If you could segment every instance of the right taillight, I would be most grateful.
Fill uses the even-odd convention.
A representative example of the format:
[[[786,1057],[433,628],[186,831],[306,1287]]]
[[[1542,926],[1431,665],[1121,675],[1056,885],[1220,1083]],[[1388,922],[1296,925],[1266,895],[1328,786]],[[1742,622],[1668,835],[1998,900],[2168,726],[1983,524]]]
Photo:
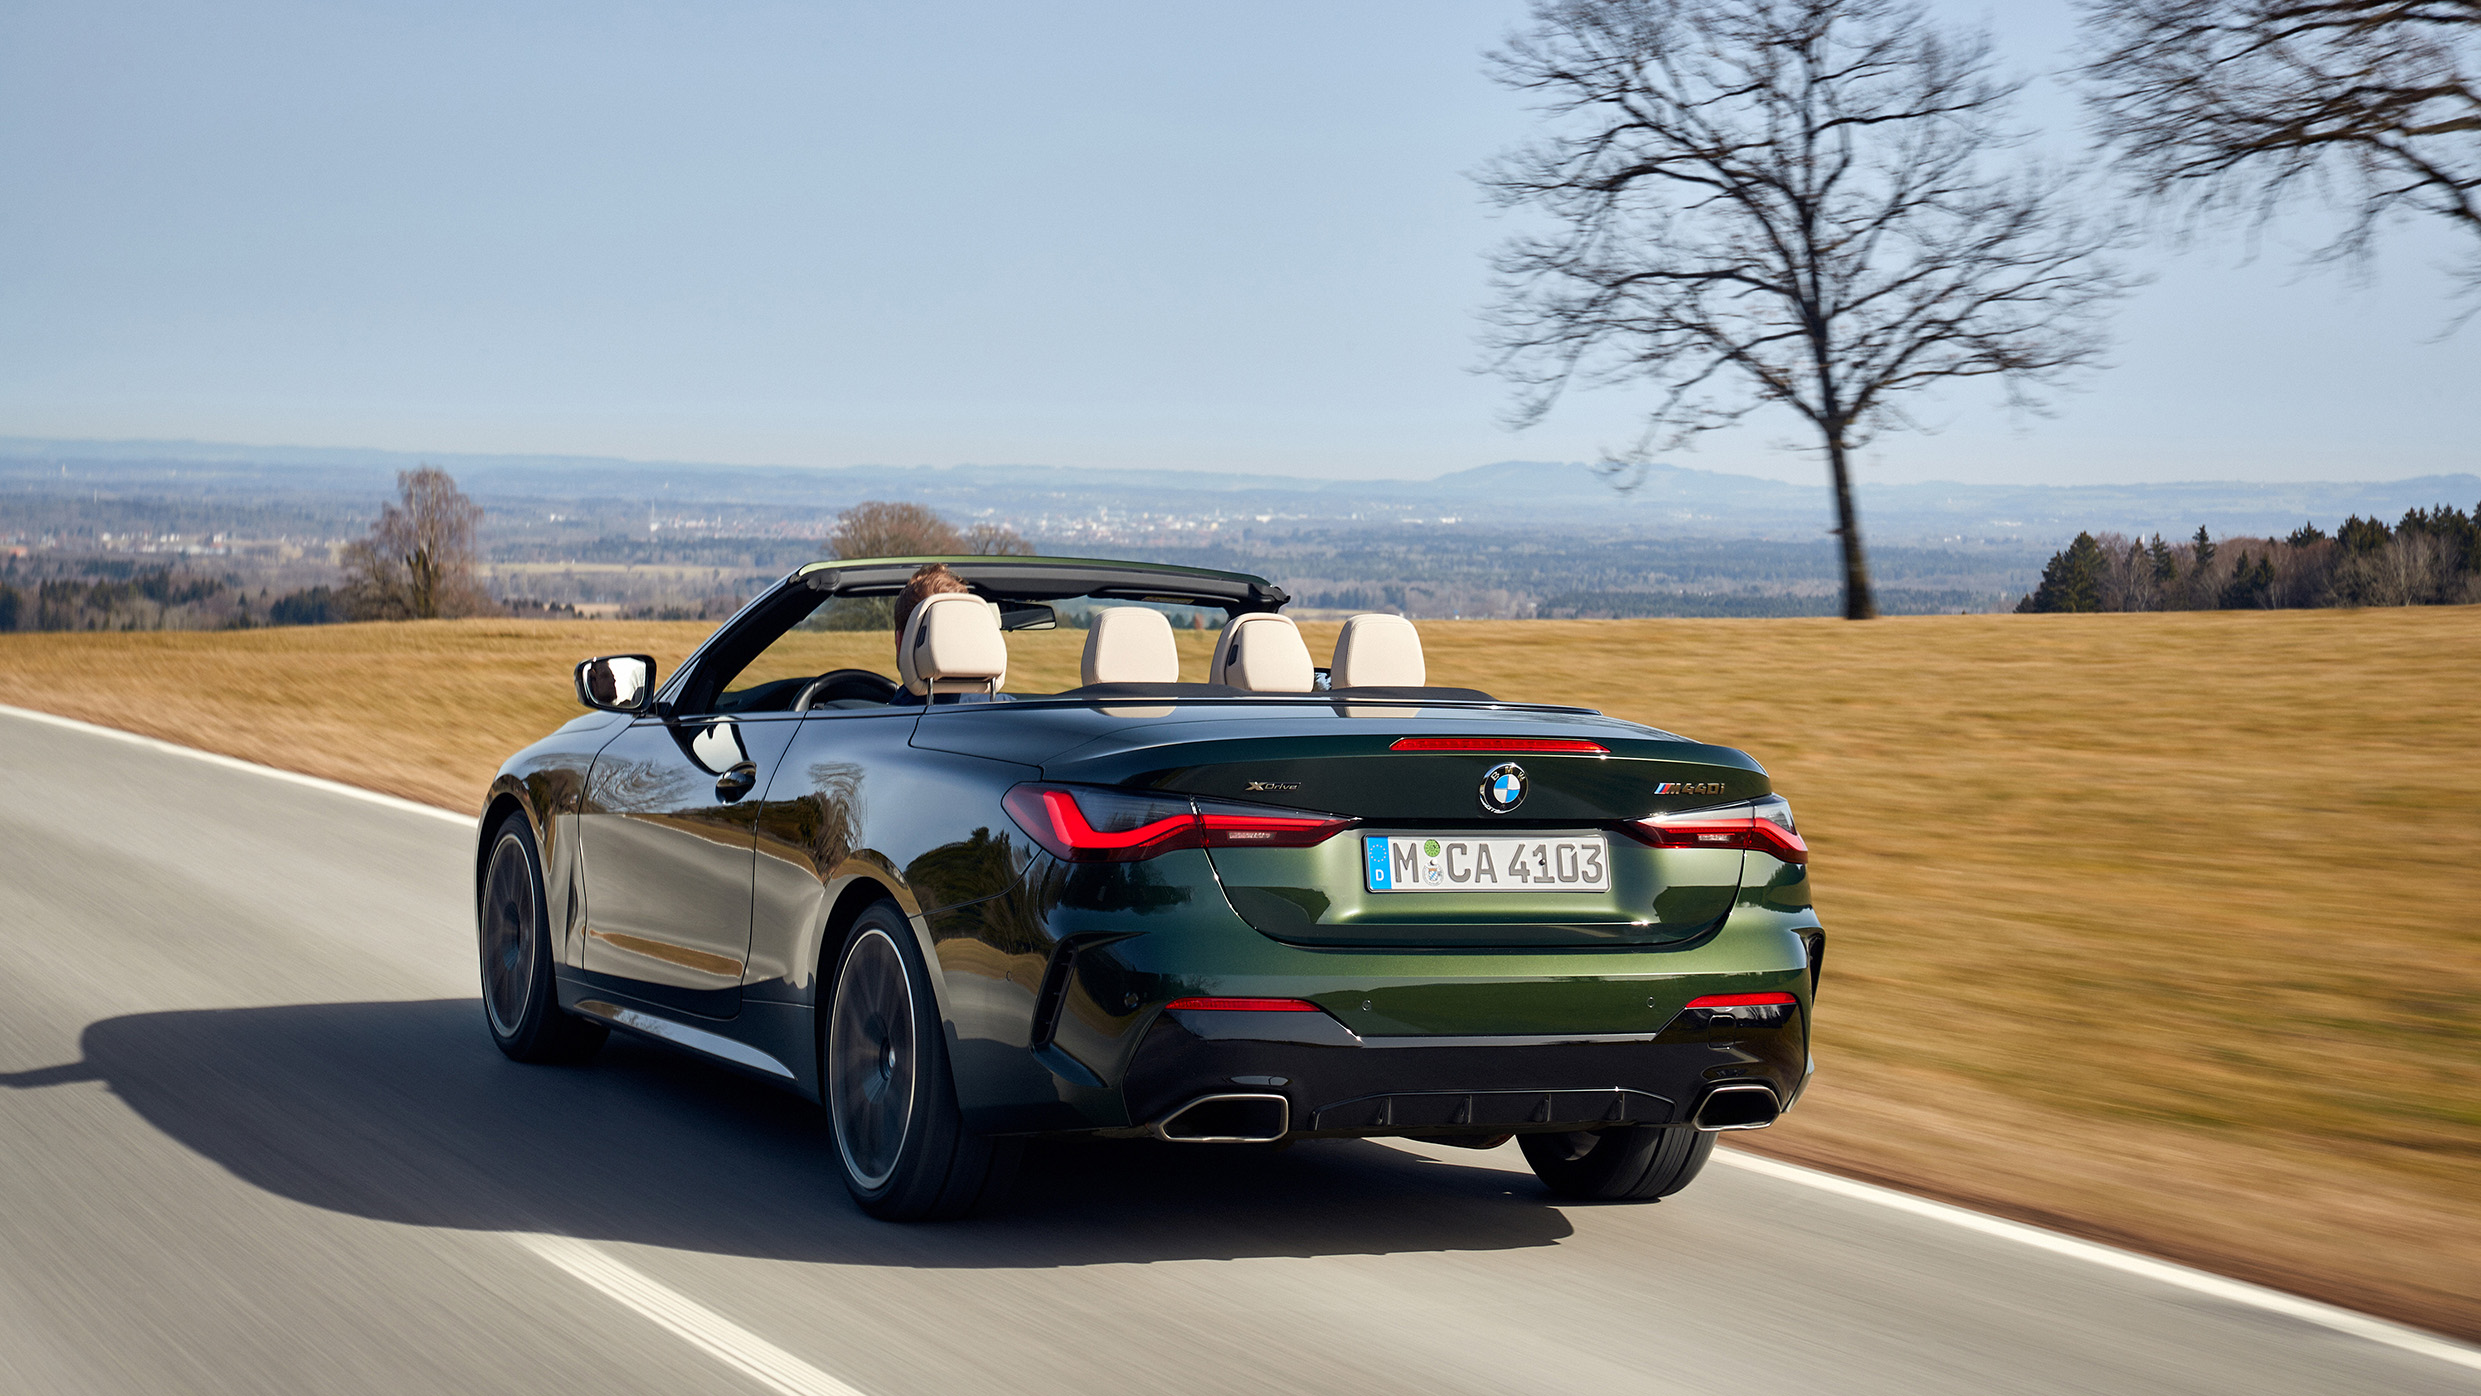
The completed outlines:
[[[1194,801],[1187,797],[1086,786],[1022,784],[1003,796],[1003,806],[1030,838],[1055,856],[1070,862],[1138,862],[1176,849],[1226,847],[1304,847],[1317,844],[1358,822],[1350,818],[1224,801]]]
[[[1650,846],[1660,848],[1730,848],[1763,853],[1789,863],[1806,863],[1810,857],[1808,847],[1796,830],[1787,801],[1771,795],[1749,803],[1646,817],[1621,823],[1620,830]]]

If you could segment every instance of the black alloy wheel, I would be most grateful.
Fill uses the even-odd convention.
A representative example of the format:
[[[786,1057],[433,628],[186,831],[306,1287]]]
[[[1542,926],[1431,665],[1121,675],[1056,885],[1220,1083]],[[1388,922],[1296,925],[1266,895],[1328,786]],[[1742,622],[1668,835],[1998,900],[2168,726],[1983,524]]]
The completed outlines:
[[[1006,1190],[1021,1152],[1021,1141],[986,1137],[964,1129],[946,1053],[945,1031],[911,927],[898,906],[881,901],[858,917],[843,943],[821,1028],[822,1088],[843,1176],[856,1202],[871,1215],[888,1220],[946,1219],[964,1215]]]
[[[530,1063],[580,1061],[594,1054],[609,1033],[605,1025],[573,1017],[558,1007],[548,944],[548,915],[540,864],[530,830],[522,816],[511,814],[497,828],[479,895],[478,924],[482,998],[488,1027],[498,1048],[512,1059]]]
[[[1521,1135],[1519,1146],[1536,1175],[1556,1194],[1579,1199],[1613,1201],[1651,1201],[1674,1194],[1687,1186],[1699,1174],[1714,1148],[1716,1135],[1686,1127],[1626,1126],[1595,1131]]]
[[[887,930],[873,925],[860,931],[847,950],[836,981],[828,1051],[836,1139],[848,1177],[861,1192],[883,1190],[895,1172],[913,1120],[918,1062],[916,1013],[901,953]]]

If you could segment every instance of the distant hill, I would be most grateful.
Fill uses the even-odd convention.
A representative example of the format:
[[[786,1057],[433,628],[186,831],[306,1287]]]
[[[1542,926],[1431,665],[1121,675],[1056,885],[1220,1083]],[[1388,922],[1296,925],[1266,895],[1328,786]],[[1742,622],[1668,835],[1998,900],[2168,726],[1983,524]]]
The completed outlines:
[[[0,491],[107,490],[201,499],[282,494],[333,501],[358,513],[392,489],[393,472],[423,462],[442,465],[483,502],[591,501],[613,510],[670,510],[708,503],[813,517],[871,498],[915,500],[963,517],[998,517],[1033,533],[1055,533],[1100,516],[1241,520],[1313,529],[1363,523],[1463,522],[1655,537],[1815,539],[1830,526],[1826,489],[1658,463],[1635,473],[1625,487],[1582,463],[1508,461],[1450,472],[1422,481],[1318,480],[1294,477],[1016,465],[845,467],[737,466],[590,457],[399,452],[170,441],[63,441],[0,437]],[[1875,542],[2004,542],[2053,547],[2082,529],[2185,535],[2201,524],[2217,535],[2282,533],[2310,519],[2329,529],[2350,513],[2394,519],[2411,507],[2481,504],[2481,476],[2468,473],[2380,482],[2264,483],[2209,481],[2064,486],[1931,483],[1869,487],[1860,497],[1864,530]]]

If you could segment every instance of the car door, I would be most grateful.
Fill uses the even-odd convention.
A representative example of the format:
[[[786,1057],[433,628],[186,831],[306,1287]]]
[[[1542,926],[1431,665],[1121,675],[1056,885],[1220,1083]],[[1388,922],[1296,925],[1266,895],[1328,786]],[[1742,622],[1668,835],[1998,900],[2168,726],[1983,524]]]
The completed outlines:
[[[755,813],[765,784],[799,722],[789,715],[700,714],[635,721],[597,756],[582,815],[587,918],[582,967],[591,974],[625,980],[646,997],[701,1016],[726,1019],[737,1013],[749,940]]]
[[[793,706],[817,660],[815,638],[792,633],[820,598],[798,591],[761,604],[726,627],[674,683],[655,712],[635,720],[596,756],[580,816],[586,927],[579,968],[609,988],[698,1016],[729,1019],[739,1011],[750,941],[756,817],[768,784],[801,722]]]

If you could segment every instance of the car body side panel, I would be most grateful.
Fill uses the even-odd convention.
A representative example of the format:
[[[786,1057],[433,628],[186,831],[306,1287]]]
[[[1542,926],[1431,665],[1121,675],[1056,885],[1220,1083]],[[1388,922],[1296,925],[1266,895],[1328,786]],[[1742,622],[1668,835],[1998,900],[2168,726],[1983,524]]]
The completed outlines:
[[[1102,1081],[1091,1072],[1037,1048],[1033,1035],[1047,973],[1059,946],[1053,927],[1042,917],[1034,888],[1021,878],[1003,894],[954,907],[926,918],[934,949],[932,962],[952,1005],[950,1046],[960,1107],[985,1130],[1029,1131],[1084,1128],[1095,1102],[1071,1103],[1080,1092],[1098,1092]]]
[[[753,887],[752,932],[744,992],[750,998],[809,1003],[820,952],[817,940],[836,898],[857,881],[880,883],[910,917],[921,910],[897,865],[878,851],[870,817],[878,805],[905,800],[903,759],[915,714],[892,711],[814,714],[805,718],[779,763],[779,775],[757,813],[757,864]]]
[[[758,852],[746,1001],[807,1006],[815,1003],[832,946],[826,943],[830,917],[847,896],[893,899],[913,924],[933,973],[933,989],[961,1056],[977,1056],[963,1044],[1015,1038],[1022,1059],[1022,1014],[1010,1017],[1006,934],[987,930],[976,908],[1014,888],[1034,851],[999,805],[1006,789],[1037,774],[1029,768],[957,754],[914,750],[908,742],[919,711],[887,712],[815,713],[804,719],[758,817]],[[961,1063],[959,1089],[997,1069]],[[943,950],[941,935],[958,944]]]
[[[564,966],[578,963],[584,929],[582,875],[577,822],[595,755],[628,723],[626,717],[591,711],[568,722],[547,737],[513,754],[497,772],[486,800],[486,819],[478,830],[477,891],[488,859],[493,810],[511,805],[522,811],[532,827],[542,859],[555,962]]]

